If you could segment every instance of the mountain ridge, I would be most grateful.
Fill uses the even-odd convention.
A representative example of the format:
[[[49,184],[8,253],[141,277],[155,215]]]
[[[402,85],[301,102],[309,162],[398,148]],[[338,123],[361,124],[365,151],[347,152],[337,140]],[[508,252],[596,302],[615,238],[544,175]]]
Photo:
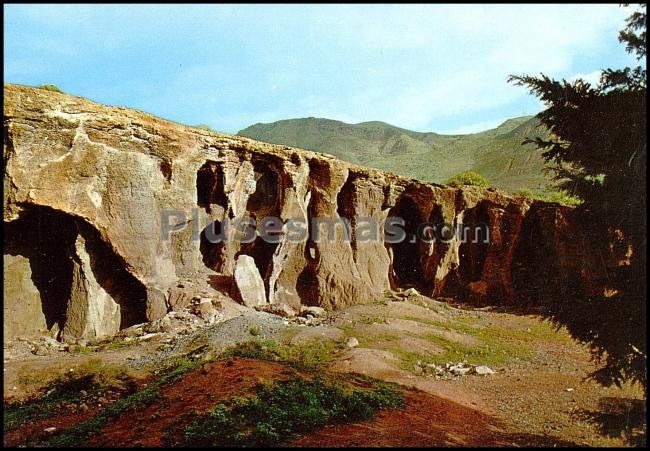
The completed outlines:
[[[418,132],[395,126],[382,121],[369,121],[352,124],[333,119],[312,117],[288,119],[267,123],[257,123],[239,131],[238,135],[275,144],[288,145],[331,154],[348,162],[390,171],[403,176],[436,183],[444,183],[452,176],[462,171],[473,170],[488,178],[492,186],[514,192],[520,189],[529,189],[540,192],[553,191],[551,180],[543,171],[547,166],[537,148],[532,144],[524,144],[525,138],[547,137],[548,133],[534,115],[507,119],[495,128],[469,134],[443,134],[435,132]]]

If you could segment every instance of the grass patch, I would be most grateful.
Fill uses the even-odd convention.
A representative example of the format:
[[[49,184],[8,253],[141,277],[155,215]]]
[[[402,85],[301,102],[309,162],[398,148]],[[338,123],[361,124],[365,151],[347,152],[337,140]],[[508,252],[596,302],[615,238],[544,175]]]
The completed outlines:
[[[463,361],[474,365],[501,366],[512,360],[526,360],[533,357],[535,342],[542,340],[568,343],[572,341],[568,334],[560,332],[548,321],[536,322],[525,328],[502,327],[490,324],[486,325],[477,324],[477,318],[462,317],[443,321],[439,320],[419,318],[407,315],[399,318],[414,321],[441,329],[467,335],[477,339],[479,343],[472,345],[466,344],[449,339],[436,333],[420,334],[405,331],[405,336],[425,339],[445,352],[435,355],[408,350],[398,346],[396,342],[400,337],[387,333],[380,333],[372,335],[364,334],[355,327],[359,324],[366,324],[366,321],[355,321],[339,326],[345,333],[346,337],[354,336],[359,338],[360,346],[388,351],[399,357],[403,369],[413,371],[416,361],[439,364]]]
[[[191,127],[195,128],[208,131],[214,131],[208,124],[200,123],[202,124],[197,124]]]
[[[106,350],[120,350],[137,344],[137,340],[113,339],[115,340],[108,339],[110,340],[92,340],[86,345],[72,345],[69,352],[84,355],[88,355]]]
[[[310,380],[298,377],[287,380],[258,385],[255,396],[247,398],[235,398],[219,403],[205,415],[197,418],[185,429],[182,446],[202,447],[213,446],[225,447],[280,446],[300,435],[312,432],[330,424],[366,421],[372,418],[379,410],[403,407],[404,401],[401,391],[392,384],[382,383],[375,383],[368,389],[352,389],[340,383],[330,383],[321,378]]]
[[[390,343],[396,342],[401,338],[397,335],[392,333],[384,332],[376,333],[372,334],[368,333],[354,333],[354,326],[344,328],[345,336],[349,338],[354,336],[359,342],[359,346],[369,348],[379,348],[386,349],[390,347]]]
[[[495,366],[502,365],[508,361],[515,359],[526,359],[532,356],[532,351],[529,346],[502,341],[492,337],[480,336],[481,344],[474,346],[470,346],[460,343],[448,340],[434,334],[430,334],[426,338],[430,341],[436,344],[445,350],[444,355],[435,355],[423,360],[429,363],[436,363],[441,364],[447,362],[456,362],[465,361],[470,364],[479,365]]]
[[[422,317],[418,317],[410,315],[403,315],[397,318],[401,319],[415,322],[438,327],[444,327],[452,324],[452,320],[446,320],[442,321],[438,319],[433,319]]]
[[[334,359],[340,351],[340,345],[334,341],[315,338],[298,344],[281,343],[271,340],[254,340],[237,345],[225,350],[220,356],[220,358],[244,357],[248,358],[286,363],[298,370],[305,371],[312,371],[320,368]]]
[[[200,367],[207,362],[201,361],[193,361],[186,359],[182,359],[166,369],[160,378],[143,390],[136,392],[109,405],[95,417],[91,419],[64,431],[59,435],[48,441],[44,446],[55,447],[62,447],[79,446],[94,434],[101,430],[104,425],[112,418],[116,417],[131,409],[138,408],[148,405],[159,399],[159,391],[162,386],[179,380],[183,375]]]
[[[357,321],[358,323],[370,325],[373,324],[387,324],[389,321],[385,314],[381,315],[361,314],[360,318]]]
[[[48,418],[53,416],[60,411],[60,403],[64,401],[74,401],[79,399],[81,390],[91,393],[115,388],[127,391],[133,388],[133,379],[124,367],[104,364],[100,359],[94,359],[80,365],[73,371],[52,378],[40,389],[45,395],[18,403],[4,405],[4,431],[6,432],[16,428],[27,422]],[[44,383],[37,374],[31,376],[21,377],[21,380],[36,384]]]
[[[23,403],[9,404],[5,404],[3,409],[4,413],[3,418],[3,428],[5,433],[19,427],[27,422],[51,417],[59,410],[59,404],[65,398],[47,396],[35,401],[30,401]]]
[[[453,330],[485,339],[497,339],[507,341],[513,341],[532,342],[540,340],[548,341],[571,342],[572,340],[564,328],[559,329],[549,321],[537,321],[526,328],[508,327],[504,327],[491,324],[484,325],[478,324],[475,319],[465,318],[457,318],[453,324],[440,324],[440,326],[449,330]]]
[[[73,396],[83,390],[90,392],[99,391],[111,388],[123,387],[131,383],[133,379],[124,366],[107,365],[99,359],[92,359],[79,365],[75,371],[69,372],[55,379],[50,385],[50,389],[54,389],[54,393]]]
[[[80,346],[73,348],[76,353],[84,355],[89,355],[93,353],[97,350],[95,347],[91,346],[86,346],[80,345]]]
[[[65,94],[64,91],[63,91],[55,85],[51,84],[43,84],[37,87],[39,89],[55,92],[63,94]]]
[[[135,340],[130,340],[128,341],[124,339],[116,339],[108,342],[100,344],[100,350],[117,350],[126,348],[132,346],[138,342]]]
[[[430,356],[419,356],[423,362],[440,364],[463,361],[476,365],[498,366],[515,359],[528,359],[532,357],[533,351],[529,343],[523,342],[512,329],[493,326],[476,326],[470,319],[459,318],[450,323],[441,323],[437,326],[443,329],[468,335],[476,338],[481,342],[475,345],[469,345],[450,340],[433,333],[427,334],[424,338],[445,350],[445,354]],[[412,369],[411,361],[414,358],[406,358],[406,364]]]

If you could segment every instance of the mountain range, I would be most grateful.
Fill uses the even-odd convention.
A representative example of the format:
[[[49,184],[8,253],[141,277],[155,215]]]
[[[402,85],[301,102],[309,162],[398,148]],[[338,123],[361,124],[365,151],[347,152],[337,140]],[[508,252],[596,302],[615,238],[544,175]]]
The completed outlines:
[[[287,145],[331,154],[348,162],[389,171],[411,178],[438,183],[444,183],[455,174],[470,170],[478,172],[488,180],[491,186],[513,192],[524,188],[541,193],[553,190],[550,178],[542,170],[547,166],[535,144],[523,143],[526,138],[548,137],[548,132],[534,116],[523,116],[507,120],[494,129],[472,134],[447,135],[430,132],[416,132],[378,121],[350,124],[335,120],[314,117],[283,120],[271,123],[258,123],[239,131],[238,135],[270,143]]]

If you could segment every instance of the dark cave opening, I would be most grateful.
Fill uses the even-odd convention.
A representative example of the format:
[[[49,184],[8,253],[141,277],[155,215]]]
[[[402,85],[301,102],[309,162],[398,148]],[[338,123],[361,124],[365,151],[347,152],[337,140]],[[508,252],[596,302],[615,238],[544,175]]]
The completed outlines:
[[[197,172],[196,186],[197,192],[197,205],[206,210],[206,212],[211,213],[211,205],[217,205],[223,207],[225,211],[228,206],[228,202],[224,187],[225,183],[223,169],[220,163],[212,161],[207,161]]]
[[[221,221],[216,220],[209,223],[200,233],[200,243],[199,247],[203,263],[209,268],[220,273],[225,262],[225,256],[224,252],[225,248],[224,236],[222,236],[223,230]]]
[[[162,160],[159,165],[160,170],[167,184],[171,182],[172,176],[172,166],[170,162],[166,160]]]
[[[355,207],[356,193],[355,181],[358,177],[357,173],[351,172],[346,181],[337,195],[337,212],[340,217],[346,221],[347,232],[350,240],[350,244],[352,251],[353,258],[356,262],[357,254],[356,225]]]
[[[436,269],[442,258],[446,253],[449,247],[449,244],[444,235],[444,226],[446,225],[441,206],[437,204],[434,204],[429,215],[428,224],[434,228],[427,233],[427,240],[433,240],[431,257],[429,257],[428,266],[434,269]],[[435,277],[435,273],[431,276]]]
[[[72,281],[73,263],[68,251],[74,246],[77,233],[77,228],[73,221],[48,209],[44,209],[40,214],[33,212],[26,212],[17,219],[4,224],[4,253],[15,256],[19,255],[28,258],[32,280],[41,297],[41,308],[46,321],[46,326],[48,330],[58,323],[59,329],[63,329],[66,314],[67,302],[70,297],[70,293]]]
[[[91,268],[95,278],[100,285],[120,306],[121,317],[120,324],[120,330],[147,321],[146,310],[147,291],[142,283],[127,271],[125,263],[102,239],[98,231],[87,223],[80,222],[79,229],[86,241],[86,250],[90,257]]]
[[[315,159],[309,160],[310,178],[310,195],[307,207],[307,239],[305,243],[304,250],[305,265],[298,277],[295,288],[302,304],[310,306],[318,306],[320,303],[320,290],[317,269],[321,258],[318,245],[314,240],[312,233],[314,232],[311,226],[312,220],[318,216],[317,204],[319,203],[321,195],[318,190],[313,189],[313,186],[327,186],[330,181],[329,167],[319,162]]]
[[[425,291],[431,286],[424,278],[424,273],[420,255],[420,250],[422,243],[417,236],[418,228],[423,222],[419,209],[415,201],[411,197],[403,196],[398,201],[396,205],[388,212],[388,217],[395,217],[403,219],[405,223],[403,227],[405,234],[405,239],[397,243],[386,243],[392,248],[393,254],[392,268],[393,272],[393,276],[391,282],[394,288],[409,288],[413,287],[421,291]]]
[[[228,207],[228,201],[225,191],[225,179],[223,169],[220,163],[213,161],[206,161],[197,172],[196,184],[197,192],[197,206],[204,208],[207,213],[214,213],[212,209],[214,205],[224,208],[222,220],[227,221],[228,219],[226,214]],[[220,273],[225,263],[225,236],[224,223],[220,220],[213,220],[201,231],[200,236],[199,250],[202,256],[202,260],[205,265],[216,272]]]
[[[254,160],[253,164],[256,183],[256,188],[247,201],[246,210],[256,218],[260,219],[267,216],[277,216],[280,212],[280,194],[282,191],[281,180],[272,163],[261,160]]]
[[[485,241],[487,228],[489,224],[488,203],[481,201],[473,208],[466,210],[463,219],[461,241],[459,249],[459,271],[461,279],[466,283],[473,282],[481,280],[483,269],[487,256],[489,243]]]
[[[273,256],[277,248],[279,243],[274,243],[268,242],[258,236],[254,242],[242,245],[240,252],[238,252],[237,256],[243,254],[253,257],[255,264],[259,271],[260,275],[264,282],[266,293],[269,294],[269,280],[273,267],[272,262]]]
[[[513,287],[521,302],[533,305],[543,305],[552,300],[557,291],[572,285],[564,282],[574,275],[564,274],[559,270],[557,262],[560,260],[551,231],[545,230],[544,224],[553,224],[553,219],[544,218],[545,214],[555,215],[554,211],[532,206],[524,218],[518,240],[515,246],[512,263],[512,277]]]
[[[275,217],[279,219],[283,181],[273,161],[261,158],[252,160],[256,188],[247,200],[246,211],[248,217],[259,227],[264,218]],[[200,235],[200,251],[203,263],[209,268],[218,273],[222,272],[226,263],[226,241],[231,235],[230,231],[225,230],[225,221],[229,221],[228,216],[224,216],[223,221],[215,220],[209,223],[202,231]],[[214,162],[206,162],[197,173],[197,205],[204,208],[211,213],[210,205],[216,204],[227,210],[228,201],[225,195],[223,173],[221,166]],[[272,259],[279,243],[265,240],[258,233],[256,238],[251,242],[242,242],[234,258],[242,254],[252,256],[268,292],[269,288],[268,283],[272,268]],[[235,226],[239,228],[244,225],[237,222],[228,222],[228,226]]]
[[[318,306],[319,304],[320,295],[316,269],[312,263],[308,261],[308,264],[304,267],[299,276],[296,283],[296,291],[300,299],[302,304],[309,306]]]
[[[79,218],[45,207],[30,206],[18,219],[4,224],[5,254],[24,256],[29,262],[32,281],[39,293],[42,311],[49,330],[57,323],[61,331],[65,325],[67,305],[71,295],[74,265],[77,258],[75,246],[78,235],[83,236],[85,243],[85,250],[90,258],[91,270],[96,281],[120,306],[121,321],[120,329],[146,321],[146,287],[127,271],[124,262],[102,238],[99,232],[91,225]]]

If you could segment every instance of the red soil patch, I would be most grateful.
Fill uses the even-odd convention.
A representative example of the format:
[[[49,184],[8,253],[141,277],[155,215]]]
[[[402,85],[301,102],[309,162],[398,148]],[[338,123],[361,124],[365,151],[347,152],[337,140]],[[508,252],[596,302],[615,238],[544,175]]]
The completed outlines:
[[[89,441],[88,446],[119,447],[136,446],[157,447],[164,446],[167,436],[173,444],[180,438],[193,413],[200,414],[205,413],[221,400],[251,392],[257,383],[270,380],[280,380],[299,373],[281,364],[263,361],[237,358],[227,362],[214,362],[185,375],[181,380],[161,389],[161,400],[140,410],[128,412],[107,424],[101,432]],[[482,412],[418,390],[406,390],[405,395],[406,405],[404,409],[382,411],[370,422],[327,426],[322,430],[296,440],[288,446],[323,446],[332,447],[355,446],[511,446],[521,441],[516,436],[505,433],[501,424],[492,417]]]
[[[378,413],[371,421],[360,423],[332,425],[289,443],[292,447],[373,447],[490,446],[566,446],[572,444],[540,435],[508,433],[498,420],[482,411],[415,389],[405,391],[406,406],[402,409],[386,410]],[[186,425],[193,419],[193,415],[205,413],[221,400],[250,393],[259,382],[284,379],[300,374],[293,369],[278,363],[240,358],[228,361],[213,362],[185,375],[178,381],[160,389],[160,401],[136,410],[131,410],[108,422],[100,432],[85,444],[91,447],[159,447],[178,442]],[[49,435],[42,430],[54,425],[58,432],[87,420],[98,412],[94,408],[87,412],[66,414],[27,425],[5,435],[4,446],[13,446],[39,442]]]
[[[4,447],[30,446],[48,438],[50,435],[58,433],[63,430],[76,425],[93,417],[101,409],[96,407],[83,412],[70,413],[64,410],[60,413],[50,418],[39,420],[33,423],[28,423],[14,430],[5,433],[3,439]],[[50,427],[56,427],[56,431],[51,434],[43,430]]]
[[[182,437],[182,433],[191,413],[203,414],[223,399],[241,395],[252,390],[261,381],[284,379],[298,373],[294,370],[283,365],[266,361],[238,358],[226,362],[222,361],[210,363],[183,376],[179,381],[161,388],[161,400],[140,410],[129,411],[108,423],[101,431],[86,444],[92,447],[131,447],[135,446],[156,447],[163,446],[165,437],[169,437],[173,441]]]
[[[369,422],[326,426],[323,430],[300,438],[288,445],[297,447],[397,447],[466,446],[513,446],[513,442],[503,431],[501,426],[491,417],[481,412],[441,398],[419,391],[407,391],[405,395],[406,406],[402,409],[382,411]]]

